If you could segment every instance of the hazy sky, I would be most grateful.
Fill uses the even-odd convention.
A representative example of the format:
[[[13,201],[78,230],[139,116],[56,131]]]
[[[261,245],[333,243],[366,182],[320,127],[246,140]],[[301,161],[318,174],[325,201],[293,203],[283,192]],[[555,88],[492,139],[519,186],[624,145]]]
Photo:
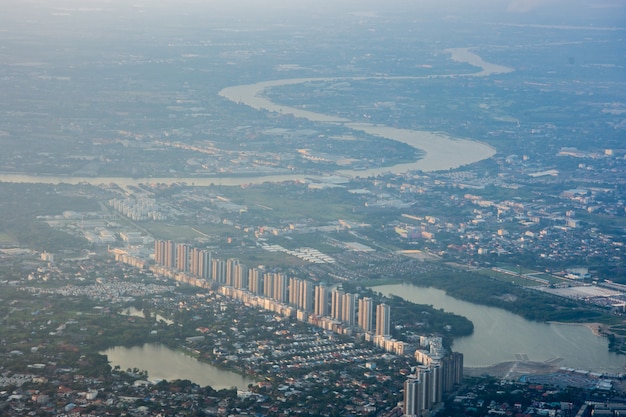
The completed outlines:
[[[121,10],[128,8],[150,10],[173,7],[179,10],[186,7],[245,14],[262,11],[276,14],[298,12],[321,13],[325,12],[355,10],[391,10],[400,8],[417,12],[429,13],[498,14],[506,15],[540,13],[556,15],[584,17],[590,13],[594,15],[603,11],[607,17],[613,16],[617,21],[626,19],[626,3],[622,0],[54,0],[0,0],[0,14],[24,13],[30,9],[34,12],[38,10],[64,9],[68,11],[81,12],[116,9]]]
[[[307,26],[311,24],[337,24],[343,17],[360,18],[367,24],[391,25],[395,20],[407,22],[429,22],[442,27],[448,24],[472,23],[474,31],[486,24],[519,24],[558,25],[562,27],[626,28],[626,0],[620,0],[53,0],[0,0],[0,38],[18,33],[28,37],[40,35],[46,37],[54,33],[82,38],[85,33],[90,39],[115,36],[115,31],[128,30],[152,32],[167,26],[193,27],[197,30],[202,28],[229,27],[261,29],[271,25]],[[621,37],[622,30],[614,32]]]

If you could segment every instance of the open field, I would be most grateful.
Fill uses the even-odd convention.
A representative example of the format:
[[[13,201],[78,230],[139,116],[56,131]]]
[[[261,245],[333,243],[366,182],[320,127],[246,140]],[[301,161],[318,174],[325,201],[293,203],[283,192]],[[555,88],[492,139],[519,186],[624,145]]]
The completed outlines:
[[[197,238],[206,237],[201,232],[189,226],[183,225],[172,225],[155,222],[142,224],[143,227],[151,232],[156,238],[164,240],[179,240],[183,241],[192,240]]]
[[[509,282],[515,285],[526,286],[534,286],[545,285],[540,282],[520,276],[516,274],[511,274],[490,269],[484,268],[477,271],[479,274],[484,275],[497,280],[505,282]]]
[[[234,187],[229,187],[221,193],[236,204],[242,204],[248,206],[248,213],[265,218],[271,223],[289,220],[293,221],[303,219],[312,218],[321,221],[329,221],[348,218],[354,220],[353,208],[355,204],[362,204],[355,196],[353,204],[344,192],[340,192],[333,190],[325,190],[294,192],[282,192],[276,189],[269,190],[264,187],[252,187],[245,189]]]
[[[307,262],[295,256],[289,256],[282,252],[270,252],[265,250],[248,248],[244,251],[237,254],[237,258],[242,263],[249,266],[253,266],[262,265],[269,268],[278,267],[276,266],[287,267],[301,266]]]
[[[0,232],[0,246],[7,245],[11,245],[17,242],[8,234],[6,233]]]
[[[544,272],[517,266],[513,265],[499,265],[492,269],[483,269],[479,270],[479,273],[489,276],[492,278],[524,286],[533,286],[555,284],[562,283],[563,279],[554,276]]]

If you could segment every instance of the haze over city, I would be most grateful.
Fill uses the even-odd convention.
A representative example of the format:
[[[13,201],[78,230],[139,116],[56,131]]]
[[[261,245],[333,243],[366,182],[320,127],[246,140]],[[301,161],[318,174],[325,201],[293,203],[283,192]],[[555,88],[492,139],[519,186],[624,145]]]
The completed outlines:
[[[626,346],[626,145],[626,5],[617,0],[337,1],[0,1],[0,414],[77,416],[150,415],[462,416],[496,414],[535,416],[618,416],[624,409]]]

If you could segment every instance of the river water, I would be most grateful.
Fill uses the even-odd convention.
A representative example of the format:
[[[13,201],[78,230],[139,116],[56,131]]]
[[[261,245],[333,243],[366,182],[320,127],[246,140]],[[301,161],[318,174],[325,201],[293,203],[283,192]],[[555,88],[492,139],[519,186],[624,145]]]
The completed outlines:
[[[479,367],[522,358],[538,362],[548,361],[559,366],[613,374],[625,372],[623,366],[626,362],[626,357],[608,351],[608,339],[594,335],[591,330],[581,325],[549,324],[530,321],[519,316],[498,308],[483,306],[456,299],[439,289],[419,287],[408,284],[399,284],[373,287],[374,291],[387,295],[392,294],[418,304],[425,304],[467,317],[474,325],[474,332],[471,336],[455,339],[453,346],[453,350],[464,354],[464,365],[471,367]]]
[[[359,170],[340,170],[335,173],[349,178],[374,176],[387,173],[401,174],[413,170],[420,170],[425,172],[447,170],[470,164],[492,157],[497,152],[493,147],[485,143],[469,139],[452,137],[440,132],[417,131],[367,123],[357,123],[340,117],[322,114],[273,103],[263,95],[265,90],[277,86],[291,85],[311,81],[383,79],[422,79],[464,77],[479,77],[510,72],[513,69],[486,62],[467,48],[454,48],[446,50],[454,61],[468,63],[481,69],[476,73],[435,75],[419,77],[404,76],[400,77],[363,77],[286,79],[266,81],[253,84],[228,87],[220,91],[219,95],[234,102],[244,104],[256,109],[285,114],[289,114],[316,122],[335,124],[339,123],[352,130],[398,141],[409,145],[422,151],[423,157],[416,161],[388,167]],[[0,182],[24,183],[69,184],[87,183],[97,185],[114,183],[124,187],[131,185],[184,183],[197,186],[258,184],[266,182],[301,181],[311,176],[303,174],[292,174],[239,176],[190,177],[129,178],[125,177],[80,177],[0,173]]]
[[[474,304],[456,299],[447,295],[441,290],[404,284],[372,287],[376,291],[386,295],[393,294],[415,303],[431,305],[466,317],[474,323],[474,332],[471,336],[455,339],[453,349],[464,354],[465,366],[474,367],[487,366],[501,362],[523,359],[539,362],[549,362],[554,365],[610,374],[622,373],[626,357],[608,351],[608,339],[595,335],[585,326],[533,322],[501,309]],[[150,380],[164,380],[187,379],[202,386],[210,386],[217,390],[234,387],[244,389],[255,381],[232,372],[226,371],[199,361],[192,357],[159,344],[146,344],[139,347],[115,347],[100,353],[107,355],[112,366],[119,365],[121,369],[136,368],[147,371]]]
[[[135,368],[147,371],[149,380],[154,381],[163,380],[172,381],[178,379],[185,379],[202,386],[209,386],[217,390],[235,387],[242,390],[247,390],[247,386],[256,382],[254,380],[229,371],[223,370],[209,364],[200,361],[182,352],[173,350],[165,346],[158,344],[150,343],[130,348],[122,347],[115,347],[99,353],[106,355],[112,367],[119,365],[122,370]]]
[[[481,71],[467,74],[455,74],[420,76],[405,76],[325,78],[302,78],[265,81],[253,84],[228,87],[221,90],[219,95],[234,102],[244,104],[258,110],[263,110],[281,114],[287,114],[315,122],[339,124],[356,131],[405,143],[423,152],[423,157],[416,161],[383,168],[374,168],[360,171],[346,170],[337,171],[339,174],[350,177],[367,177],[388,173],[401,174],[412,170],[431,171],[449,170],[490,158],[497,152],[488,144],[474,140],[452,137],[443,133],[402,129],[378,124],[362,123],[355,123],[341,117],[317,113],[299,108],[274,103],[264,95],[265,91],[273,87],[320,81],[342,81],[376,79],[423,79],[463,77],[480,77],[511,72],[513,69],[487,62],[467,48],[453,48],[446,50],[454,61],[467,63],[481,69]]]

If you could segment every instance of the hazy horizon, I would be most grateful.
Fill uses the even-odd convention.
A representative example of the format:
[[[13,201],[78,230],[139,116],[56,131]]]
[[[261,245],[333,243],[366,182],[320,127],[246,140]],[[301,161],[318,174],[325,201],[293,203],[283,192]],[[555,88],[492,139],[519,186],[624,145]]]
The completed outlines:
[[[415,13],[414,17],[418,19],[427,14],[435,16],[481,19],[501,18],[507,20],[529,23],[541,23],[551,19],[554,23],[569,24],[595,24],[599,20],[616,27],[623,26],[626,20],[626,4],[617,0],[478,0],[470,2],[463,0],[423,0],[419,1],[401,0],[382,1],[378,0],[304,1],[275,0],[271,1],[240,0],[236,1],[220,0],[204,1],[200,0],[168,1],[149,2],[145,1],[95,0],[89,1],[65,0],[52,3],[44,0],[21,1],[13,0],[2,0],[2,20],[25,21],[29,19],[46,17],[87,19],[111,13],[127,13],[138,17],[164,13],[169,17],[189,15],[196,12],[213,13],[208,18],[219,16],[237,18],[250,17],[274,19],[279,20],[286,17],[322,17],[327,14],[357,14],[364,18],[375,18],[379,12],[392,13],[399,11]]]

